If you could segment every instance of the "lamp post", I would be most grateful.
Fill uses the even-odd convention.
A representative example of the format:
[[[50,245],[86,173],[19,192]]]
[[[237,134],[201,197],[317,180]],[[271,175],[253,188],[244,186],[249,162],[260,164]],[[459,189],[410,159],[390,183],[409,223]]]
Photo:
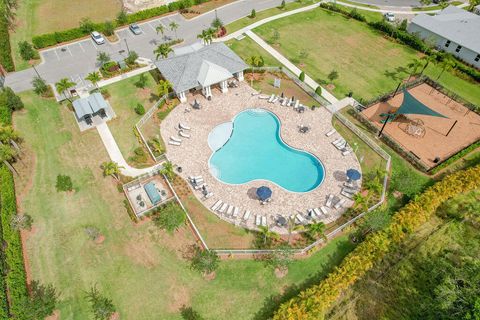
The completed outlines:
[[[128,45],[127,40],[125,37],[124,39],[126,46],[128,54],[130,54],[129,46]]]
[[[390,119],[390,117],[394,115],[395,114],[392,114],[388,113],[383,125],[378,135],[378,137],[381,137],[383,131],[386,125]]]
[[[38,77],[38,78],[42,78],[41,77],[34,64],[32,64],[32,66],[34,70]]]

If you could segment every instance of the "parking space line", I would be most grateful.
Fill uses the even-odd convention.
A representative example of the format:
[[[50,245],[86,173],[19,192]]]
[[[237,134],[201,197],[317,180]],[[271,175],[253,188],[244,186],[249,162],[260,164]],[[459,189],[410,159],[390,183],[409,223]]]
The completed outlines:
[[[70,46],[66,46],[67,49],[71,56],[73,57],[73,55],[69,47]]]
[[[94,41],[91,39],[90,40],[93,45],[96,51],[97,50],[98,52],[98,48]]]
[[[85,52],[85,50],[82,45],[81,42],[78,42],[79,45],[82,51]]]
[[[57,52],[57,50],[54,50],[56,56],[59,61],[60,59],[60,58]]]
[[[151,23],[147,23],[154,32],[156,32],[155,26],[154,28],[151,24]]]

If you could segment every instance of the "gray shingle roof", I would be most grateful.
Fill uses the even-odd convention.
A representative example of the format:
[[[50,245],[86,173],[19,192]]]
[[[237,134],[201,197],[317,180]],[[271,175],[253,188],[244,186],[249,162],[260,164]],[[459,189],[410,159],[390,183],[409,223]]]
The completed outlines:
[[[475,52],[480,53],[480,16],[454,6],[449,6],[436,15],[432,16],[425,14],[419,14],[412,19],[412,23],[413,23],[438,35],[444,38],[452,41]]]
[[[196,87],[200,85],[199,79],[203,78],[201,75],[202,63],[205,67],[204,61],[216,65],[226,70],[232,74],[245,70],[249,66],[229,48],[224,43],[215,43],[200,48],[197,50],[188,51],[186,53],[162,60],[156,61],[155,64],[164,77],[172,84],[173,88],[176,92],[182,92]],[[218,79],[221,81],[226,79]]]
[[[107,103],[103,97],[100,93],[97,92],[87,97],[78,99],[73,102],[73,107],[76,115],[79,120],[87,115],[91,115],[96,113],[103,109],[106,110],[107,108]]]

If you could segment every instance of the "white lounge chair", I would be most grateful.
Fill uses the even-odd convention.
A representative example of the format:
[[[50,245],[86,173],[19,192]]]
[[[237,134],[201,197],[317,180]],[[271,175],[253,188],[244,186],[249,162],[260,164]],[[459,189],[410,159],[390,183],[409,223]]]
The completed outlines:
[[[337,132],[335,131],[337,130],[333,129],[331,130],[325,134],[328,138],[329,137],[335,133]]]
[[[228,206],[227,202],[226,204],[225,202],[220,208],[218,211],[221,213],[223,213],[227,210]]]
[[[335,209],[338,209],[343,206],[346,201],[346,199],[342,199],[338,201],[334,206]]]
[[[186,138],[190,138],[190,135],[181,130],[177,133],[182,137]]]
[[[353,194],[349,193],[344,190],[342,190],[340,194],[350,199],[353,199]]]
[[[321,211],[317,208],[315,208],[313,209],[317,216],[320,218],[322,215]]]
[[[333,194],[330,194],[328,197],[328,198],[325,205],[330,208],[332,204],[333,198],[334,198]]]
[[[271,103],[272,103],[273,99],[274,101],[275,95],[276,94],[272,94],[269,99],[268,102]]]
[[[282,106],[286,106],[288,101],[288,98],[285,97],[282,102],[281,104]]]
[[[197,179],[201,179],[204,178],[200,175],[198,176],[189,176],[188,179],[192,181],[193,181]]]
[[[214,195],[213,192],[209,192],[203,197],[206,199],[207,199]]]
[[[298,213],[295,217],[299,224],[303,224],[305,221],[305,219],[299,214]]]
[[[172,136],[169,138],[173,141],[178,142],[180,143],[182,140],[173,136]]]
[[[309,216],[313,219],[317,219],[319,218],[317,214],[316,213],[313,208],[312,209],[308,209],[307,212]]]
[[[243,216],[243,220],[246,221],[249,219],[251,212],[248,210],[247,209]]]
[[[297,101],[296,99],[294,107],[292,108],[296,110],[297,109],[298,109],[300,103],[298,99]]]
[[[272,101],[271,103],[276,103],[279,99],[280,98],[276,96]]]
[[[176,146],[180,146],[182,144],[180,142],[176,142],[176,141],[169,140],[169,144],[172,145]]]
[[[230,215],[229,216],[232,214],[234,207],[235,206],[231,205],[228,207],[227,213],[226,211],[226,215]]]
[[[184,130],[190,130],[192,129],[188,126],[181,123],[179,123],[179,129]]]
[[[261,224],[261,217],[260,215],[256,215],[256,219],[255,224],[258,226],[262,225]]]
[[[341,138],[339,138],[333,141],[332,142],[332,143],[335,147],[336,145],[341,143],[341,142],[345,140]]]
[[[223,201],[222,200],[218,200],[211,208],[212,211],[216,211],[223,203]]]
[[[238,207],[234,207],[233,214],[231,215],[235,218],[236,218],[238,217],[239,209]]]
[[[339,150],[342,151],[346,148],[347,148],[348,145],[346,141],[342,141],[342,142],[334,146]]]
[[[267,226],[267,217],[263,216],[261,218],[261,225],[265,227]]]
[[[344,187],[342,190],[348,193],[354,194],[358,192],[358,190],[359,189],[355,188]]]
[[[200,185],[204,183],[204,179],[202,178],[199,178],[192,180],[192,184],[196,185]]]
[[[348,155],[352,152],[351,149],[346,149],[346,150],[342,152],[342,156],[347,156]]]
[[[353,182],[348,182],[348,181],[344,183],[344,186],[348,188],[354,189],[358,189],[358,187],[355,182],[351,181]]]
[[[328,208],[324,206],[321,206],[320,209],[325,216],[329,215],[328,214]]]
[[[207,184],[205,183],[201,183],[203,184],[198,184],[193,187],[195,188],[193,189],[198,190],[202,188],[207,186]]]

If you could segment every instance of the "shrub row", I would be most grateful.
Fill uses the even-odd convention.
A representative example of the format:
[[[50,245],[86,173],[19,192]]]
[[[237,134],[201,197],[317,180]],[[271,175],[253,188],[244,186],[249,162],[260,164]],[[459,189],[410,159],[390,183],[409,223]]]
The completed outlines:
[[[331,273],[319,284],[303,291],[294,298],[281,305],[274,316],[273,320],[289,320],[300,319],[304,320],[323,319],[325,313],[331,304],[347,289],[362,277],[394,247],[401,243],[407,236],[415,231],[423,224],[429,220],[441,204],[459,194],[471,191],[480,187],[480,165],[476,167],[461,171],[448,176],[441,181],[430,187],[422,194],[418,196],[395,214],[390,225],[384,230],[371,234],[344,259],[340,266]]]
[[[439,165],[430,170],[430,174],[434,174],[447,167],[458,160],[471,152],[476,149],[480,147],[480,141],[477,141],[449,158],[445,161]]]
[[[3,10],[3,5],[0,4],[0,63],[5,69],[5,70],[9,72],[14,71],[15,67],[12,57],[10,41],[8,23],[3,13],[4,9]]]
[[[128,24],[156,17],[167,13],[185,9],[195,5],[210,1],[211,0],[180,0],[178,1],[169,3],[168,5],[164,5],[148,9],[142,10],[132,14],[128,14],[126,21],[121,21],[117,20],[114,24],[115,27],[119,27]],[[84,28],[79,27],[61,31],[35,36],[32,38],[32,42],[35,48],[39,49],[65,42],[71,41],[88,35],[90,33]],[[105,22],[103,23],[95,23],[91,25],[96,31],[103,32],[107,27]]]
[[[324,3],[322,2],[319,6],[322,8],[332,11],[337,12],[354,19],[362,22],[366,22],[366,17],[359,13],[355,8],[349,11],[347,10],[343,7],[338,6],[334,3]]]

